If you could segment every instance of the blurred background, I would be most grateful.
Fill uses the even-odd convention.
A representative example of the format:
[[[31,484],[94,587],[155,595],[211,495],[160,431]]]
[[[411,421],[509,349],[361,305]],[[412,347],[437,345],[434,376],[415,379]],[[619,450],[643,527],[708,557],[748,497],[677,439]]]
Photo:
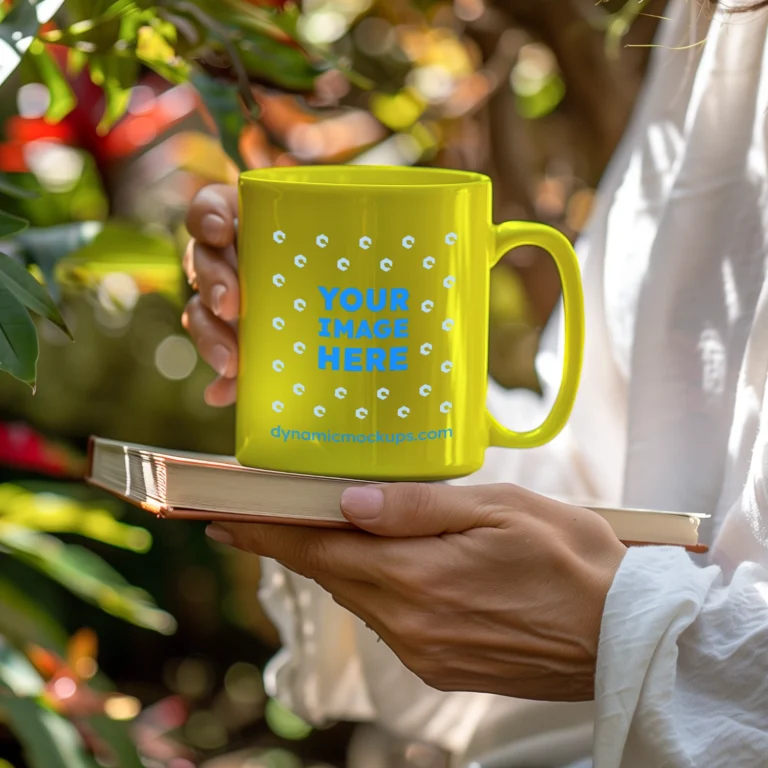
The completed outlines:
[[[277,636],[257,605],[258,562],[214,547],[197,524],[165,524],[84,486],[82,479],[89,434],[191,450],[231,453],[234,413],[206,407],[202,391],[212,376],[181,329],[179,317],[189,292],[180,271],[186,205],[198,189],[209,182],[234,182],[239,169],[310,163],[424,164],[482,171],[494,178],[496,219],[533,219],[553,224],[575,240],[588,218],[596,186],[622,131],[640,87],[663,0],[307,0],[300,7],[283,0],[0,0],[0,253],[0,529],[0,767],[69,768],[80,766],[250,768],[440,768],[446,759],[424,745],[401,743],[347,724],[316,731],[265,696],[260,671],[277,648]],[[532,363],[540,331],[560,295],[557,274],[548,257],[533,249],[519,249],[505,258],[492,274],[491,373],[504,387],[538,389]]]

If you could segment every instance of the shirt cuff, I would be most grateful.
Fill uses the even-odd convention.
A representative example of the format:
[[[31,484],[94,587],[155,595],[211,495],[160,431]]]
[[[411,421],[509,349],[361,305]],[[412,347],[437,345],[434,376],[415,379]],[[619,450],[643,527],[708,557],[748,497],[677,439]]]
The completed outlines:
[[[653,706],[654,700],[660,705],[674,687],[677,661],[677,637],[694,622],[720,570],[716,567],[701,568],[694,564],[683,547],[629,547],[607,596],[603,615],[598,653],[595,687],[596,711],[594,750],[596,765],[619,766],[634,718],[641,707]]]

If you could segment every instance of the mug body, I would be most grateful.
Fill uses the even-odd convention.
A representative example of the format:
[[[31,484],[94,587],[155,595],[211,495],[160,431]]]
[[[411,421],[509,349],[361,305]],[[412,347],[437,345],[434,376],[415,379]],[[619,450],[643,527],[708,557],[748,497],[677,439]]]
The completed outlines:
[[[466,475],[481,467],[489,429],[486,411],[489,271],[494,243],[491,225],[491,184],[480,174],[433,169],[344,166],[279,168],[245,172],[240,178],[239,265],[241,300],[236,456],[243,465],[279,471],[380,480],[439,480]]]

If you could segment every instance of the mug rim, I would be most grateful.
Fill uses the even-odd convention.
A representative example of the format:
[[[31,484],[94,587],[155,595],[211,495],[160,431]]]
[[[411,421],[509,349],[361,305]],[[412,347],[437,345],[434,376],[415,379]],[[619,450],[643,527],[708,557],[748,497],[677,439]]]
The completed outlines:
[[[240,183],[253,182],[266,182],[288,187],[331,188],[352,188],[374,190],[456,188],[466,187],[477,184],[491,184],[491,179],[484,174],[472,171],[416,166],[376,165],[299,165],[246,170],[240,173],[239,178]],[[352,176],[369,174],[373,171],[385,175],[406,174],[412,178],[408,181],[388,182],[383,179],[379,182],[363,181],[346,181],[342,182],[325,180],[329,173],[341,171]],[[318,179],[306,178],[290,178],[294,176],[310,176],[317,175]]]

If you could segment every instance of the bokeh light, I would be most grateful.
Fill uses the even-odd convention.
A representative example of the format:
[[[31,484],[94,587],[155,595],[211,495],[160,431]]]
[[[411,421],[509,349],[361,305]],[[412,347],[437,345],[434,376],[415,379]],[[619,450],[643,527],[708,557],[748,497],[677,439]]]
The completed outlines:
[[[250,758],[243,764],[242,768],[301,768],[301,760],[295,755],[283,749],[272,749]]]
[[[197,361],[197,352],[188,337],[174,334],[164,338],[157,347],[155,353],[155,365],[158,371],[166,378],[172,380],[181,380],[187,378],[195,368]]]
[[[201,699],[209,693],[214,684],[213,670],[209,662],[204,659],[193,657],[188,657],[180,660],[169,661],[166,665],[164,671],[164,677],[170,689],[177,692],[190,699]]]
[[[243,662],[237,662],[227,670],[224,680],[224,687],[230,699],[237,704],[249,707],[255,707],[264,701],[265,696],[261,674],[257,666]]]
[[[140,296],[140,292],[136,282],[131,275],[120,272],[106,274],[102,279],[97,290],[98,300],[102,307],[109,312],[130,312],[135,306]]]
[[[51,98],[49,89],[44,85],[40,83],[29,83],[20,87],[17,93],[17,109],[20,116],[26,118],[39,118],[44,116],[50,104]]]
[[[203,749],[214,750],[223,747],[227,742],[227,732],[220,718],[214,713],[207,710],[198,710],[191,715],[184,729],[185,736],[190,743]]]
[[[299,28],[304,38],[309,42],[316,45],[327,45],[341,38],[347,31],[347,20],[342,13],[332,10],[320,10],[303,17]]]
[[[396,33],[391,23],[384,18],[370,17],[363,20],[355,29],[353,35],[355,43],[362,53],[371,56],[382,56],[391,50],[396,43]]]
[[[307,737],[312,731],[312,727],[285,707],[275,699],[269,699],[266,706],[265,714],[265,718],[269,726],[274,733],[283,738],[290,740],[301,740]]]
[[[61,700],[65,700],[74,696],[77,691],[77,684],[71,677],[63,676],[54,682],[52,688],[57,699]]]
[[[50,191],[60,193],[72,191],[83,173],[86,161],[82,152],[73,148],[54,142],[40,140],[26,146],[24,152],[26,163],[44,188]]]
[[[141,704],[139,700],[134,697],[121,695],[109,697],[104,704],[104,710],[106,715],[112,719],[120,721],[134,719],[141,712]]]

